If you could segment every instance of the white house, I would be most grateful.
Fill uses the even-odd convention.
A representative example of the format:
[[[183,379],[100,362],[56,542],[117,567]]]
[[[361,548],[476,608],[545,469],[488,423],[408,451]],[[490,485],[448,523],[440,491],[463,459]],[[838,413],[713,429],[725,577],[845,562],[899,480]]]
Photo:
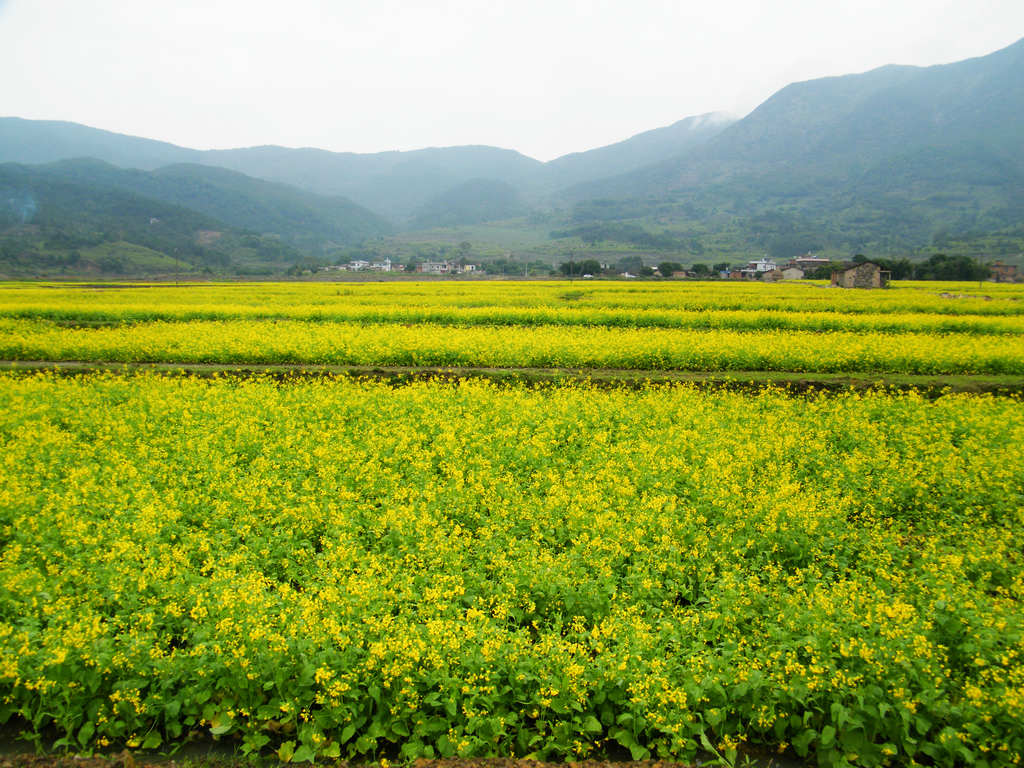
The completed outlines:
[[[473,264],[458,264],[447,260],[442,262],[424,262],[416,265],[416,271],[420,273],[433,274],[462,274],[475,272],[479,270],[479,265]]]
[[[741,270],[742,276],[751,277],[757,277],[764,273],[771,272],[777,270],[777,266],[775,262],[767,258],[762,258],[748,263],[746,267]]]

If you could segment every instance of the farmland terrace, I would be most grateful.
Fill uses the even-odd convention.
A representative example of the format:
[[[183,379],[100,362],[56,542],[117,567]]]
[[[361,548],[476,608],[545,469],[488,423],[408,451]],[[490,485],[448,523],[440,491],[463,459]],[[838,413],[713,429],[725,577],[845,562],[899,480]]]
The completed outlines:
[[[1024,287],[1011,285],[902,284],[884,291],[851,291],[806,284],[552,283],[418,284],[0,285],[0,463],[0,722],[45,749],[120,755],[122,763],[214,739],[234,755],[283,761],[547,760],[734,761],[750,757],[833,764],[1005,765],[1024,760],[1024,559],[1024,407]]]

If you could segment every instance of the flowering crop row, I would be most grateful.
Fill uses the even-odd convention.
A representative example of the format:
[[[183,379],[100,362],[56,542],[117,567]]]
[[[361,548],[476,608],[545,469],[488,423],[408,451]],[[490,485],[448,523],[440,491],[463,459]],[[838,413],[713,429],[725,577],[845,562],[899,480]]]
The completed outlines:
[[[453,317],[464,322],[578,322],[628,324],[634,316],[637,324],[671,323],[676,312],[687,314],[714,312],[816,313],[846,316],[892,314],[939,315],[951,320],[958,316],[1024,316],[1024,286],[1013,284],[911,284],[882,291],[849,291],[805,283],[791,284],[687,282],[631,284],[626,282],[588,283],[502,281],[490,282],[261,283],[124,286],[0,284],[0,316],[31,316],[76,319],[86,317],[146,320],[167,319],[219,319],[263,317],[291,317],[299,319],[401,319],[404,312],[413,321]]]
[[[555,367],[699,370],[776,370],[822,372],[891,372],[917,374],[1024,374],[1024,335],[1003,336],[962,334],[849,332],[699,330],[545,326],[517,327],[326,323],[290,321],[201,321],[71,329],[43,321],[0,319],[0,358],[16,360],[52,360],[256,363],[320,363],[365,365]]]
[[[389,754],[404,757],[499,754],[582,757],[616,746],[643,757],[692,758],[697,751],[766,747],[832,764],[1014,764],[1024,756],[1024,565],[1019,544],[1024,533],[1024,407],[1011,398],[869,394],[798,398],[769,390],[757,396],[674,387],[602,391],[585,387],[505,388],[480,382],[412,384],[401,388],[346,381],[201,380],[144,376],[62,378],[0,375],[0,722],[19,717],[31,734],[57,733],[69,748],[155,746],[201,732],[232,740],[245,752],[274,750],[285,760]]]
[[[919,313],[869,313],[848,314],[822,311],[642,309],[593,306],[541,307],[476,306],[470,307],[442,307],[395,305],[335,304],[328,307],[304,305],[285,307],[211,304],[201,307],[190,305],[138,306],[85,306],[71,302],[65,304],[25,304],[0,310],[0,317],[48,320],[71,325],[104,325],[205,320],[299,320],[313,322],[412,323],[457,326],[484,325],[507,326],[528,326],[543,325],[705,329],[911,332],[994,334],[1024,334],[1024,315],[949,315]]]

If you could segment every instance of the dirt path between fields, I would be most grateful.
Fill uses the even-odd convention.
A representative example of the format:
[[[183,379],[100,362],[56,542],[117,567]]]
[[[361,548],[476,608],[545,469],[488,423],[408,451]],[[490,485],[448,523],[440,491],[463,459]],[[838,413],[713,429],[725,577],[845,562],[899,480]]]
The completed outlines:
[[[238,376],[268,376],[282,378],[337,376],[374,379],[398,382],[431,379],[483,378],[514,383],[555,383],[581,381],[600,386],[642,386],[652,383],[685,383],[734,389],[760,388],[773,385],[799,391],[893,388],[902,390],[913,389],[928,393],[961,392],[1004,394],[1024,394],[1024,377],[1008,375],[919,375],[863,372],[827,373],[772,371],[689,371],[567,368],[509,368],[458,366],[388,366],[301,364],[122,362],[58,361],[22,361],[0,360],[0,370],[25,373],[44,371],[67,374],[152,372],[203,377]]]

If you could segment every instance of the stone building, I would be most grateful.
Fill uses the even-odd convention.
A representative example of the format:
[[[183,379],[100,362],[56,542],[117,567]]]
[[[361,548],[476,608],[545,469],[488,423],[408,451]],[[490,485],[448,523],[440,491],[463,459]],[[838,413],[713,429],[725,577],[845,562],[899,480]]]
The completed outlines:
[[[999,261],[997,261],[988,265],[991,275],[989,279],[995,282],[1016,282],[1019,278],[1017,266]]]
[[[846,288],[881,288],[887,285],[890,273],[882,269],[880,265],[869,261],[864,262],[843,264],[841,268],[832,272],[831,285]]]
[[[790,266],[782,269],[782,277],[786,280],[796,280],[803,279],[805,275],[804,270],[795,266]]]

